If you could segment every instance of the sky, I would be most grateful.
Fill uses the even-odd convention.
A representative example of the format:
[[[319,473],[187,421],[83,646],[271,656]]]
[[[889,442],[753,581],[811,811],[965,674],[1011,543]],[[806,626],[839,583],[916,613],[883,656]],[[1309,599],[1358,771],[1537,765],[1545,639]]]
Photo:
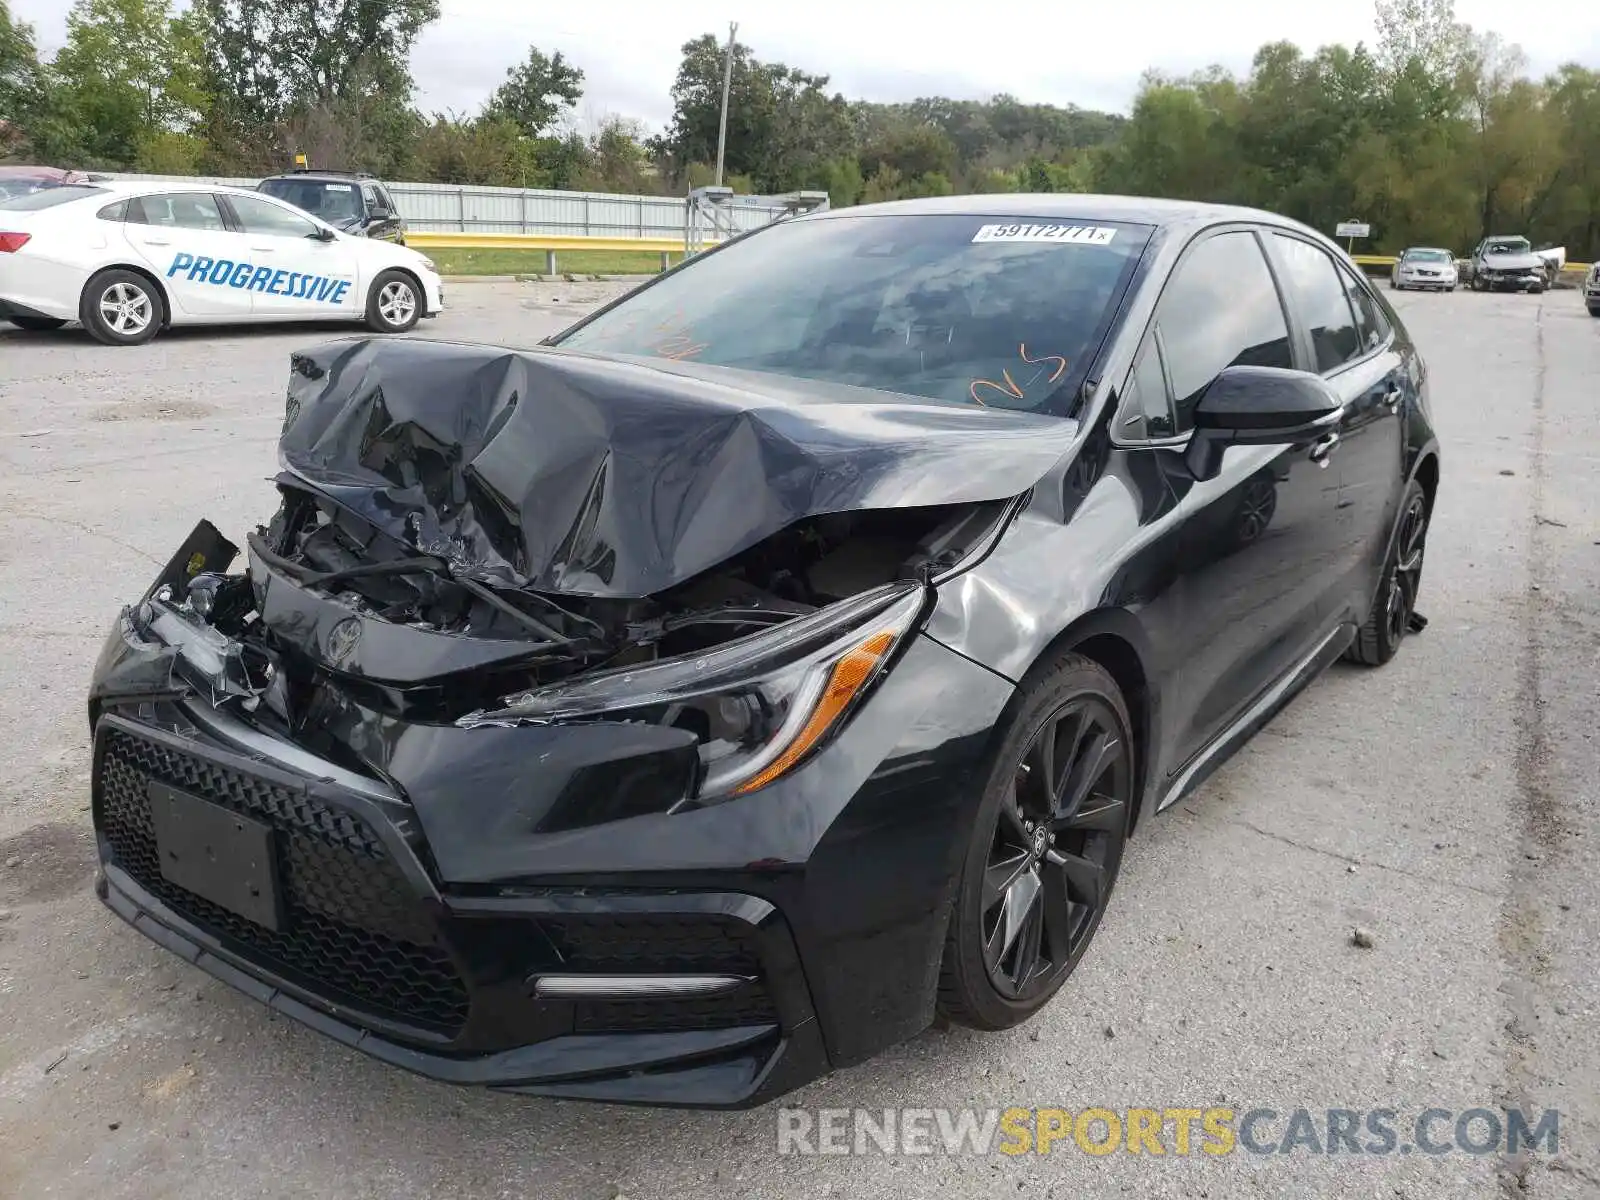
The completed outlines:
[[[1120,0],[1100,5],[1015,0],[1005,5],[942,5],[923,0],[808,0],[800,4],[752,3],[748,0],[599,0],[559,6],[516,0],[442,0],[442,19],[422,34],[412,60],[422,109],[472,114],[530,44],[563,53],[586,72],[585,98],[575,116],[590,129],[610,114],[635,118],[658,130],[671,118],[670,90],[684,42],[709,31],[725,38],[730,19],[739,22],[738,38],[758,56],[831,77],[830,87],[853,99],[896,101],[931,95],[984,99],[1003,90],[1025,100],[1127,112],[1146,68],[1181,74],[1216,63],[1243,73],[1260,44],[1285,39],[1309,50],[1331,42],[1373,41],[1372,5],[1313,3],[1303,0]],[[1600,68],[1600,3],[1588,0],[1456,0],[1457,18],[1522,46],[1536,74],[1569,60]],[[13,15],[35,24],[42,51],[60,46],[70,0],[10,0]]]

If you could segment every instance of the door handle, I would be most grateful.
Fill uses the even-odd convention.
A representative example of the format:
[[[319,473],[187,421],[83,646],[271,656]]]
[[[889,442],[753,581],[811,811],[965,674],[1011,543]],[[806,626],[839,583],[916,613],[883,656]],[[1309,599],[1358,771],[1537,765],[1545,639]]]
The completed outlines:
[[[168,247],[171,243],[169,239],[151,237],[147,236],[142,239],[145,245]]]
[[[274,248],[269,245],[253,245],[249,248],[254,252],[259,253],[270,253],[274,252]]]
[[[1312,445],[1309,456],[1311,461],[1325,469],[1328,465],[1329,456],[1341,441],[1341,434],[1337,431],[1331,431],[1318,438]]]

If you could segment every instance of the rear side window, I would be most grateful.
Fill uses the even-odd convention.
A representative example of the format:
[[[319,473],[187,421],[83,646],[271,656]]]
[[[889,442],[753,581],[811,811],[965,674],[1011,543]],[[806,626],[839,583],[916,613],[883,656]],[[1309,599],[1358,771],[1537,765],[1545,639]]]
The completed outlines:
[[[100,210],[97,215],[99,219],[118,223],[123,222],[126,218],[129,202],[124,200],[106,206]]]
[[[1358,334],[1346,284],[1332,258],[1316,246],[1296,238],[1274,233],[1271,237],[1286,271],[1286,286],[1295,299],[1300,317],[1310,334],[1318,372],[1327,373],[1362,355],[1367,348]]]
[[[1212,236],[1192,249],[1178,267],[1161,298],[1157,321],[1176,407],[1174,432],[1181,433],[1192,427],[1194,410],[1207,388],[1227,366],[1248,365],[1290,368],[1294,365],[1285,315],[1273,280],[1255,235],[1244,230]]]
[[[1378,349],[1387,342],[1392,332],[1392,327],[1384,315],[1378,302],[1366,285],[1354,277],[1347,269],[1341,268],[1340,273],[1355,312],[1359,335],[1367,352]]]
[[[87,197],[106,193],[106,189],[92,186],[76,185],[47,186],[0,199],[0,211],[38,211],[54,207]]]
[[[169,193],[144,196],[130,202],[126,220],[131,223],[152,226],[221,232],[226,230],[226,225],[214,195],[207,193]]]

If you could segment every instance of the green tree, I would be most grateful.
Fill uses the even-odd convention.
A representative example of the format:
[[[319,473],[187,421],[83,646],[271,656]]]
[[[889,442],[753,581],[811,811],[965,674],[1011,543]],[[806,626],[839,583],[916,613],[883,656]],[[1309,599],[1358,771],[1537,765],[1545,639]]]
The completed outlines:
[[[747,45],[735,44],[727,120],[726,171],[751,176],[759,190],[771,192],[791,190],[814,178],[824,165],[852,150],[849,107],[841,96],[827,94],[828,77],[808,74],[780,63],[760,63]],[[652,147],[674,172],[683,173],[690,163],[716,161],[725,49],[709,33],[684,45],[682,61],[672,91],[674,117],[665,135],[653,141]]]
[[[526,61],[507,71],[507,78],[494,93],[489,103],[489,112],[516,121],[528,136],[537,137],[545,135],[563,112],[570,111],[582,96],[583,72],[558,52],[548,57],[536,47],[530,47]]]
[[[577,185],[584,190],[634,195],[650,193],[657,190],[658,180],[643,142],[641,128],[638,122],[611,115],[587,141],[587,166]]]
[[[13,19],[7,1],[0,0],[0,117],[11,119],[24,112],[32,103],[39,87],[40,69],[31,25]]]
[[[60,89],[60,98],[81,130],[81,152],[92,165],[128,166],[137,162],[140,145],[160,134],[186,132],[202,118],[205,101],[200,85],[199,41],[187,19],[174,20],[167,0],[76,0],[67,20],[67,42],[52,63],[52,73]]]
[[[420,31],[440,17],[438,0],[198,0],[195,5],[214,91],[226,100],[227,117],[237,125],[259,125],[281,118],[297,107],[332,106],[359,98],[409,101],[413,86],[408,59]]]

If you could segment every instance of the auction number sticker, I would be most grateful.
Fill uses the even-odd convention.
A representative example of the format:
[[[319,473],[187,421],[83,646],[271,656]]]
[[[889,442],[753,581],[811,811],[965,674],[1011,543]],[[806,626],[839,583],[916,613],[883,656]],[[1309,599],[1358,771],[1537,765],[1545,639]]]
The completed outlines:
[[[1094,245],[1108,245],[1113,241],[1116,230],[1112,228],[1065,224],[984,224],[973,236],[972,243],[1048,243]]]

